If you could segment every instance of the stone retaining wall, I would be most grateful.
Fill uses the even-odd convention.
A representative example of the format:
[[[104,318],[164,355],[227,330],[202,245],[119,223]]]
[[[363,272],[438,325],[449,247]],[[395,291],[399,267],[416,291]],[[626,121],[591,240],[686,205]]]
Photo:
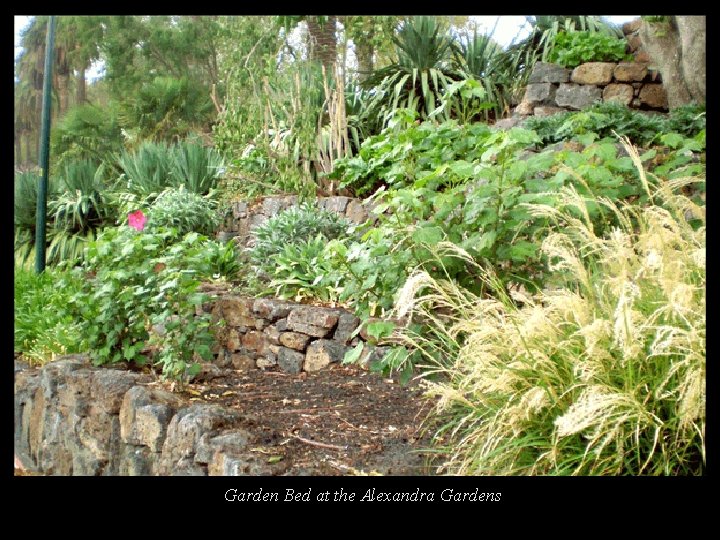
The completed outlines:
[[[627,52],[633,55],[633,62],[588,62],[570,70],[554,63],[537,62],[533,68],[523,100],[514,110],[513,118],[499,121],[499,127],[508,127],[529,116],[547,116],[567,110],[581,110],[596,103],[613,101],[635,109],[663,112],[668,112],[667,96],[663,87],[660,73],[652,68],[650,58],[643,48],[638,32],[640,27],[640,18],[623,26],[623,31],[628,41]]]
[[[213,330],[216,336],[215,363],[220,368],[231,367],[241,370],[260,368],[265,369],[277,366],[281,370],[293,374],[317,371],[332,363],[341,361],[348,349],[366,338],[365,334],[354,335],[360,324],[360,319],[344,309],[312,306],[272,299],[257,299],[230,294],[226,294],[203,306],[204,311],[212,315]],[[383,355],[387,349],[367,344],[363,349],[360,365],[365,365]]]
[[[293,195],[285,196],[271,196],[260,199],[254,202],[240,201],[233,203],[231,211],[226,217],[217,236],[219,240],[226,241],[234,237],[240,246],[247,247],[252,239],[252,230],[280,212],[299,204],[298,197]],[[362,200],[341,196],[319,197],[316,202],[317,206],[339,214],[353,223],[359,224],[365,222],[368,218],[368,207]]]
[[[255,436],[247,429],[252,424],[237,411],[213,404],[186,404],[179,396],[147,385],[153,380],[148,376],[123,370],[91,367],[87,358],[78,355],[49,364],[40,370],[15,370],[15,454],[26,468],[46,475],[139,476],[150,475],[205,476],[270,475],[283,473],[284,464],[273,464],[246,451]]]

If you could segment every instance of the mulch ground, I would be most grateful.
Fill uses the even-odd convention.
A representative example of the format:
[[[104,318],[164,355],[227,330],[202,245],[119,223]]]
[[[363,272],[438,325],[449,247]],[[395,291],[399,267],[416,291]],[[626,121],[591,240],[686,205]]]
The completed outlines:
[[[250,450],[269,456],[268,461],[287,464],[284,474],[315,475],[371,474],[402,475],[430,474],[425,451],[429,445],[428,437],[423,437],[422,423],[432,404],[422,396],[422,388],[417,380],[403,386],[394,379],[367,372],[355,367],[336,364],[317,372],[293,375],[277,371],[228,371],[206,382],[186,385],[182,392],[189,400],[219,404],[238,410],[250,420],[252,432],[260,434],[259,443]]]

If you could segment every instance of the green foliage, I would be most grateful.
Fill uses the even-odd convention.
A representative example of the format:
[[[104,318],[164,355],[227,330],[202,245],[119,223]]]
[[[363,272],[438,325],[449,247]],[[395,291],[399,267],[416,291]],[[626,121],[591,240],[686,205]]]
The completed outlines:
[[[427,176],[427,181],[440,182],[444,184],[453,184],[468,176],[464,168],[479,158],[486,140],[490,137],[491,131],[487,125],[478,123],[461,126],[451,121],[436,126],[429,122],[413,124],[414,116],[402,110],[397,116],[397,124],[379,135],[371,137],[365,141],[356,157],[337,161],[331,178],[341,179],[341,187],[349,189],[358,196],[366,195],[383,186],[396,188],[410,185],[423,176]],[[454,163],[452,168],[446,168],[446,174],[440,177],[428,174],[449,163]]]
[[[184,77],[164,77],[155,78],[141,86],[135,94],[122,101],[121,119],[124,125],[130,126],[134,139],[152,139],[160,141],[176,141],[201,128],[213,110],[213,105],[203,85]]]
[[[266,265],[265,271],[273,270],[269,281],[268,288],[275,296],[300,302],[304,300],[327,302],[336,302],[338,298],[338,284],[332,282],[333,265],[325,253],[325,247],[328,241],[322,233],[316,236],[286,244],[279,253],[273,255],[272,264]]]
[[[53,227],[48,233],[49,245],[47,249],[47,263],[53,264],[63,261],[74,261],[80,259],[88,242],[96,238],[98,230],[112,222],[114,218],[114,213],[107,196],[105,178],[105,167],[90,160],[66,162],[58,180],[58,192],[48,203],[48,215]]]
[[[228,281],[233,281],[239,279],[241,267],[238,252],[235,241],[231,240],[224,244],[217,241],[208,240],[203,247],[201,262],[202,264],[197,269],[203,277],[215,279],[224,279]]]
[[[59,179],[59,194],[47,204],[49,212],[53,217],[55,227],[70,232],[85,232],[99,227],[111,218],[109,207],[105,200],[105,170],[103,166],[87,160],[66,163]]]
[[[548,272],[539,249],[546,232],[547,222],[529,214],[526,204],[555,204],[560,189],[572,185],[582,196],[648,202],[631,156],[623,155],[614,139],[597,140],[594,132],[578,136],[583,142],[574,149],[548,150],[538,153],[526,152],[539,141],[534,132],[518,128],[507,131],[494,131],[481,124],[460,127],[449,121],[437,126],[427,122],[397,131],[389,129],[365,142],[358,157],[346,161],[339,169],[346,182],[379,185],[381,178],[389,188],[377,190],[374,211],[379,217],[378,224],[361,229],[362,238],[331,242],[326,249],[338,274],[329,282],[342,284],[339,301],[351,303],[362,318],[387,314],[397,300],[396,294],[412,268],[421,267],[432,276],[443,276],[480,295],[485,284],[464,261],[452,256],[438,256],[433,252],[442,241],[459,246],[473,258],[497,273],[504,288],[522,284],[527,290],[535,290],[554,277]],[[665,179],[705,171],[700,157],[703,147],[702,140],[667,135],[663,141],[676,147],[663,154],[668,168],[655,170]],[[588,202],[588,214],[598,234],[617,225],[616,217],[601,206]],[[642,156],[645,161],[656,158],[656,153]]]
[[[464,83],[468,84],[472,81],[476,81],[478,86],[463,87],[460,95],[465,102],[470,98],[476,98],[480,103],[475,105],[478,109],[473,111],[472,116],[466,114],[452,115],[453,119],[457,117],[461,124],[469,123],[474,116],[481,116],[487,121],[492,110],[492,116],[497,119],[501,118],[509,108],[513,84],[519,76],[516,64],[511,61],[500,45],[493,40],[491,35],[478,34],[476,30],[472,36],[462,41],[455,47],[454,58],[456,69],[469,78]],[[459,83],[452,83],[448,89],[448,93],[453,93],[455,86]],[[479,88],[484,90],[483,95],[478,92]]]
[[[445,451],[444,470],[453,475],[700,475],[705,470],[706,380],[706,234],[705,227],[694,228],[685,220],[688,212],[705,223],[705,210],[676,192],[703,178],[693,177],[671,182],[645,183],[647,199],[655,202],[644,207],[579,196],[573,189],[563,189],[556,204],[532,206],[532,213],[552,220],[551,231],[541,247],[565,281],[560,288],[534,296],[519,292],[494,298],[473,295],[448,279],[437,280],[425,272],[414,273],[404,290],[409,301],[402,307],[418,319],[428,321],[436,333],[431,339],[408,330],[397,340],[421,355],[442,376],[429,383],[430,395],[436,399],[435,421],[436,439]],[[618,216],[619,225],[608,235],[599,235],[587,217],[589,201]],[[492,273],[486,273],[484,279],[491,283]]]
[[[202,196],[194,192],[186,190],[183,184],[178,188],[168,188],[158,195],[150,206],[148,227],[175,228],[180,236],[190,232],[194,232],[208,236],[212,235],[219,224],[219,215],[216,210],[216,203],[210,198]]]
[[[549,60],[569,68],[573,68],[585,62],[615,62],[626,59],[625,49],[627,40],[594,32],[562,32],[556,36],[553,50]]]
[[[82,334],[79,326],[70,314],[66,313],[66,308],[71,296],[81,288],[80,279],[68,272],[49,267],[39,275],[33,270],[16,266],[14,278],[14,347],[16,352],[21,352],[24,359],[34,363],[44,363],[59,355],[82,352]]]
[[[101,107],[90,103],[70,108],[51,131],[51,155],[59,167],[73,161],[90,160],[110,166],[116,167],[115,157],[122,149],[123,143],[120,126],[118,122],[116,107]]]
[[[671,112],[669,116],[643,113],[616,103],[602,103],[578,112],[567,112],[545,117],[531,117],[525,122],[525,126],[536,131],[544,144],[557,142],[587,133],[595,133],[601,138],[613,136],[613,131],[620,135],[628,137],[634,144],[645,146],[657,140],[658,134],[676,132],[691,137],[699,133],[705,126],[704,107],[692,105],[681,107]]]
[[[205,195],[209,193],[216,187],[217,181],[224,171],[223,160],[219,153],[214,148],[203,146],[199,140],[186,140],[180,142],[173,147],[173,157],[171,162],[170,173],[175,187],[182,185],[190,192]]]
[[[449,61],[453,42],[451,37],[442,32],[434,17],[420,16],[411,19],[404,23],[393,40],[396,46],[397,61],[391,65],[376,71],[362,83],[365,88],[375,87],[375,92],[382,96],[377,115],[382,119],[383,125],[387,125],[398,109],[409,109],[418,113],[422,118],[426,118],[436,111],[446,87],[454,79]],[[447,112],[439,112],[442,118],[447,118]]]
[[[152,199],[168,187],[178,188],[183,185],[188,191],[202,195],[208,194],[216,185],[218,179],[223,172],[222,160],[217,152],[212,148],[203,147],[198,141],[187,141],[174,145],[146,141],[136,150],[132,152],[124,151],[118,160],[124,175],[125,184],[124,189],[133,194]]]
[[[151,194],[158,194],[166,188],[173,186],[170,174],[172,163],[172,151],[170,146],[163,142],[158,143],[150,141],[146,141],[140,145],[136,151],[124,151],[119,159],[119,164],[123,172],[126,185],[122,187],[129,192],[140,195],[147,196]]]
[[[274,267],[273,259],[289,245],[313,238],[318,235],[330,240],[344,236],[349,226],[348,222],[337,213],[305,203],[298,206],[291,207],[270,218],[255,229],[255,244],[250,252],[250,260],[257,269],[266,271]]]
[[[40,177],[37,173],[30,171],[28,172],[16,173],[14,179],[14,223],[16,236],[20,233],[34,237],[36,225],[37,194]],[[54,182],[48,181],[48,198],[52,198],[54,191]]]
[[[179,239],[173,230],[159,228],[153,231],[139,232],[126,226],[105,230],[96,241],[90,244],[82,272],[93,277],[84,284],[82,291],[73,296],[72,307],[80,315],[83,334],[87,337],[93,361],[97,364],[127,360],[142,364],[146,362],[145,352],[149,349],[157,351],[153,362],[162,366],[164,376],[181,379],[191,371],[195,353],[205,359],[209,359],[212,336],[209,329],[209,315],[195,316],[195,308],[208,298],[197,292],[197,288],[208,267],[205,251],[206,238],[192,232]],[[163,327],[160,331],[151,332],[153,325]]]

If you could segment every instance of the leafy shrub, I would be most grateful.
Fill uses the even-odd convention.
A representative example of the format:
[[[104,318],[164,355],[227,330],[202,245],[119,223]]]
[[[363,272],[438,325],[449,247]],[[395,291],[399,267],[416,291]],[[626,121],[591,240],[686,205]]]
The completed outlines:
[[[348,188],[358,196],[365,195],[385,186],[397,188],[407,186],[420,179],[423,171],[432,171],[444,164],[454,164],[446,170],[446,183],[451,184],[464,181],[472,174],[472,170],[468,173],[469,164],[479,159],[491,134],[490,127],[481,123],[459,125],[453,121],[444,122],[438,126],[430,122],[424,122],[418,125],[414,123],[414,116],[402,111],[396,118],[397,125],[385,130],[379,135],[366,139],[356,157],[336,161],[331,178],[341,179],[341,187]]]
[[[543,144],[553,143],[571,138],[575,136],[595,132],[599,138],[612,137],[614,131],[619,135],[628,137],[634,144],[645,146],[657,140],[660,133],[677,132],[689,137],[697,134],[705,128],[704,107],[692,106],[681,107],[670,113],[669,117],[655,114],[651,115],[637,111],[616,103],[602,103],[578,112],[567,112],[547,117],[530,117],[524,126],[537,132]]]
[[[48,203],[48,212],[53,227],[48,233],[49,245],[47,251],[47,263],[54,264],[63,261],[73,261],[81,258],[88,241],[95,239],[98,230],[112,222],[114,215],[106,193],[105,166],[88,160],[66,162],[58,179],[58,193]]]
[[[687,178],[662,183],[645,194],[657,203],[642,207],[595,199],[618,217],[619,227],[599,237],[587,215],[586,201],[572,189],[564,189],[556,206],[534,205],[532,214],[552,220],[553,227],[541,248],[565,283],[563,288],[533,296],[515,290],[509,297],[487,272],[483,277],[498,295],[480,298],[450,280],[436,280],[426,272],[414,273],[403,290],[398,315],[410,313],[433,327],[437,333],[431,340],[407,331],[398,339],[445,375],[444,381],[429,383],[432,395],[441,396],[436,407],[437,440],[449,443],[443,469],[452,474],[509,475],[667,475],[702,474],[705,463],[706,298],[705,226],[695,229],[684,219],[687,212],[704,223],[706,211],[675,191],[699,179]]]
[[[374,199],[379,220],[376,226],[357,229],[363,236],[329,243],[327,250],[337,274],[331,281],[341,283],[340,301],[351,303],[362,318],[385,315],[394,305],[396,294],[412,268],[420,266],[434,277],[448,276],[476,294],[481,294],[486,286],[468,265],[454,257],[444,257],[438,262],[431,251],[444,240],[470,252],[474,260],[494,269],[506,287],[522,283],[529,291],[541,287],[552,275],[543,262],[540,247],[546,232],[546,221],[531,215],[525,205],[529,203],[555,204],[559,190],[570,185],[587,198],[606,197],[612,200],[635,199],[639,205],[648,202],[640,178],[631,158],[622,154],[616,142],[610,139],[595,141],[597,135],[591,133],[581,136],[586,147],[530,153],[525,150],[538,142],[534,132],[517,128],[507,131],[489,131],[469,142],[466,137],[456,145],[446,143],[448,137],[432,133],[454,132],[453,124],[434,126],[422,124],[397,132],[389,130],[367,142],[368,150],[378,148],[385,153],[414,140],[418,133],[425,133],[414,154],[399,154],[403,159],[379,166],[378,154],[367,152],[352,160],[353,171],[375,171],[381,178],[392,179],[391,169],[398,173],[397,188],[378,191]],[[703,146],[700,141],[669,134],[662,139],[677,146],[662,156],[668,167],[654,169],[664,178],[704,171],[704,163],[695,162]],[[588,205],[588,213],[598,235],[617,225],[617,216],[591,201]],[[652,150],[643,154],[642,159],[649,162],[661,156]],[[453,155],[455,149],[470,144],[470,150],[458,158]],[[438,148],[423,148],[423,141],[432,141]],[[377,177],[368,175],[362,182],[377,183]]]
[[[127,360],[142,364],[147,360],[144,351],[153,346],[157,352],[153,362],[161,365],[165,376],[179,379],[197,369],[197,365],[192,364],[195,354],[209,360],[212,336],[209,330],[209,316],[195,316],[195,307],[208,299],[196,291],[203,273],[208,271],[207,259],[204,251],[206,239],[195,233],[188,233],[179,242],[175,231],[161,228],[139,232],[125,226],[105,230],[95,242],[89,244],[87,258],[80,271],[94,277],[85,283],[82,290],[73,296],[71,309],[80,314],[82,331],[87,338],[94,362],[98,364]],[[161,325],[165,330],[149,335],[153,325]]]
[[[208,122],[214,111],[212,103],[205,87],[187,77],[176,78],[172,77],[159,76],[144,84],[133,96],[126,96],[122,103],[120,117],[123,125],[134,127],[134,138],[170,141],[180,139]]]
[[[53,359],[55,355],[71,354],[83,351],[81,328],[71,314],[67,313],[66,307],[72,295],[80,289],[81,285],[79,279],[68,272],[49,267],[41,274],[16,266],[14,278],[14,349],[22,353],[23,358],[31,362],[42,364]]]
[[[418,16],[408,20],[402,25],[393,41],[396,46],[396,61],[390,65],[377,70],[362,83],[367,89],[375,87],[376,94],[381,97],[377,104],[379,110],[372,115],[381,118],[385,126],[398,109],[410,109],[422,118],[426,118],[434,112],[447,120],[447,112],[435,111],[447,86],[456,76],[452,71],[449,63],[453,45],[452,37],[441,28],[434,17]]]
[[[216,210],[216,203],[211,199],[187,190],[182,184],[179,188],[167,188],[159,195],[150,206],[148,227],[175,227],[181,236],[189,232],[194,232],[205,235],[213,234],[219,223],[219,216]]]
[[[111,167],[116,167],[114,156],[122,150],[123,143],[120,125],[118,121],[116,108],[112,106],[105,108],[90,104],[71,107],[52,129],[51,136],[52,147],[51,154],[57,161],[58,165],[62,166],[69,162],[81,160],[90,160],[102,163]]]
[[[206,195],[216,187],[218,179],[223,172],[222,159],[214,149],[205,147],[197,141],[185,141],[174,145],[146,141],[136,150],[131,152],[125,151],[119,159],[119,164],[124,174],[125,185],[123,189],[136,196],[144,197],[148,203],[166,188],[178,188],[183,185],[188,191],[202,195]]]
[[[550,55],[550,61],[554,62],[569,68],[573,68],[585,62],[616,62],[625,59],[626,40],[596,32],[580,31],[582,32],[563,32],[556,35],[553,49]]]
[[[15,173],[14,182],[14,243],[15,257],[18,263],[23,263],[31,258],[34,249],[36,226],[37,192],[40,178],[38,174],[34,172]],[[48,199],[52,197],[55,190],[54,183],[49,178],[48,187]]]
[[[343,236],[349,227],[349,223],[338,214],[306,203],[299,206],[289,208],[272,217],[255,229],[256,243],[249,253],[250,261],[259,271],[272,275],[275,264],[274,260],[275,256],[283,252],[286,246],[304,241],[320,235],[327,240],[331,240]]]
[[[667,131],[675,132],[690,137],[697,135],[701,131],[706,129],[705,105],[695,105],[691,104],[678,107],[670,111]]]
[[[194,267],[200,277],[207,279],[224,279],[232,281],[239,277],[241,267],[235,241],[231,240],[224,244],[220,242],[211,240],[207,240],[203,247],[201,265]]]

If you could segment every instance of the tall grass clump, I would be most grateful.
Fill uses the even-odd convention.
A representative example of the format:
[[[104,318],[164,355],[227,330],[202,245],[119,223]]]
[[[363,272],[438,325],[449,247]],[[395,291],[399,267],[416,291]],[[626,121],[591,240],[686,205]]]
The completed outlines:
[[[429,359],[438,359],[438,348],[450,361],[434,363],[435,380],[427,382],[430,395],[439,397],[434,413],[436,440],[445,456],[444,470],[452,474],[507,475],[701,475],[705,465],[706,380],[705,211],[679,192],[704,178],[692,177],[661,182],[646,177],[634,148],[627,146],[651,201],[644,207],[602,199],[593,200],[615,214],[619,225],[602,237],[595,233],[586,208],[589,202],[570,187],[561,192],[558,206],[530,205],[531,212],[554,223],[541,247],[561,286],[530,297],[515,291],[507,295],[488,271],[483,276],[497,293],[494,297],[477,297],[449,280],[436,280],[422,271],[413,274],[401,292],[397,308],[399,317],[409,313],[428,324],[436,336],[431,340],[406,332],[400,339]]]

